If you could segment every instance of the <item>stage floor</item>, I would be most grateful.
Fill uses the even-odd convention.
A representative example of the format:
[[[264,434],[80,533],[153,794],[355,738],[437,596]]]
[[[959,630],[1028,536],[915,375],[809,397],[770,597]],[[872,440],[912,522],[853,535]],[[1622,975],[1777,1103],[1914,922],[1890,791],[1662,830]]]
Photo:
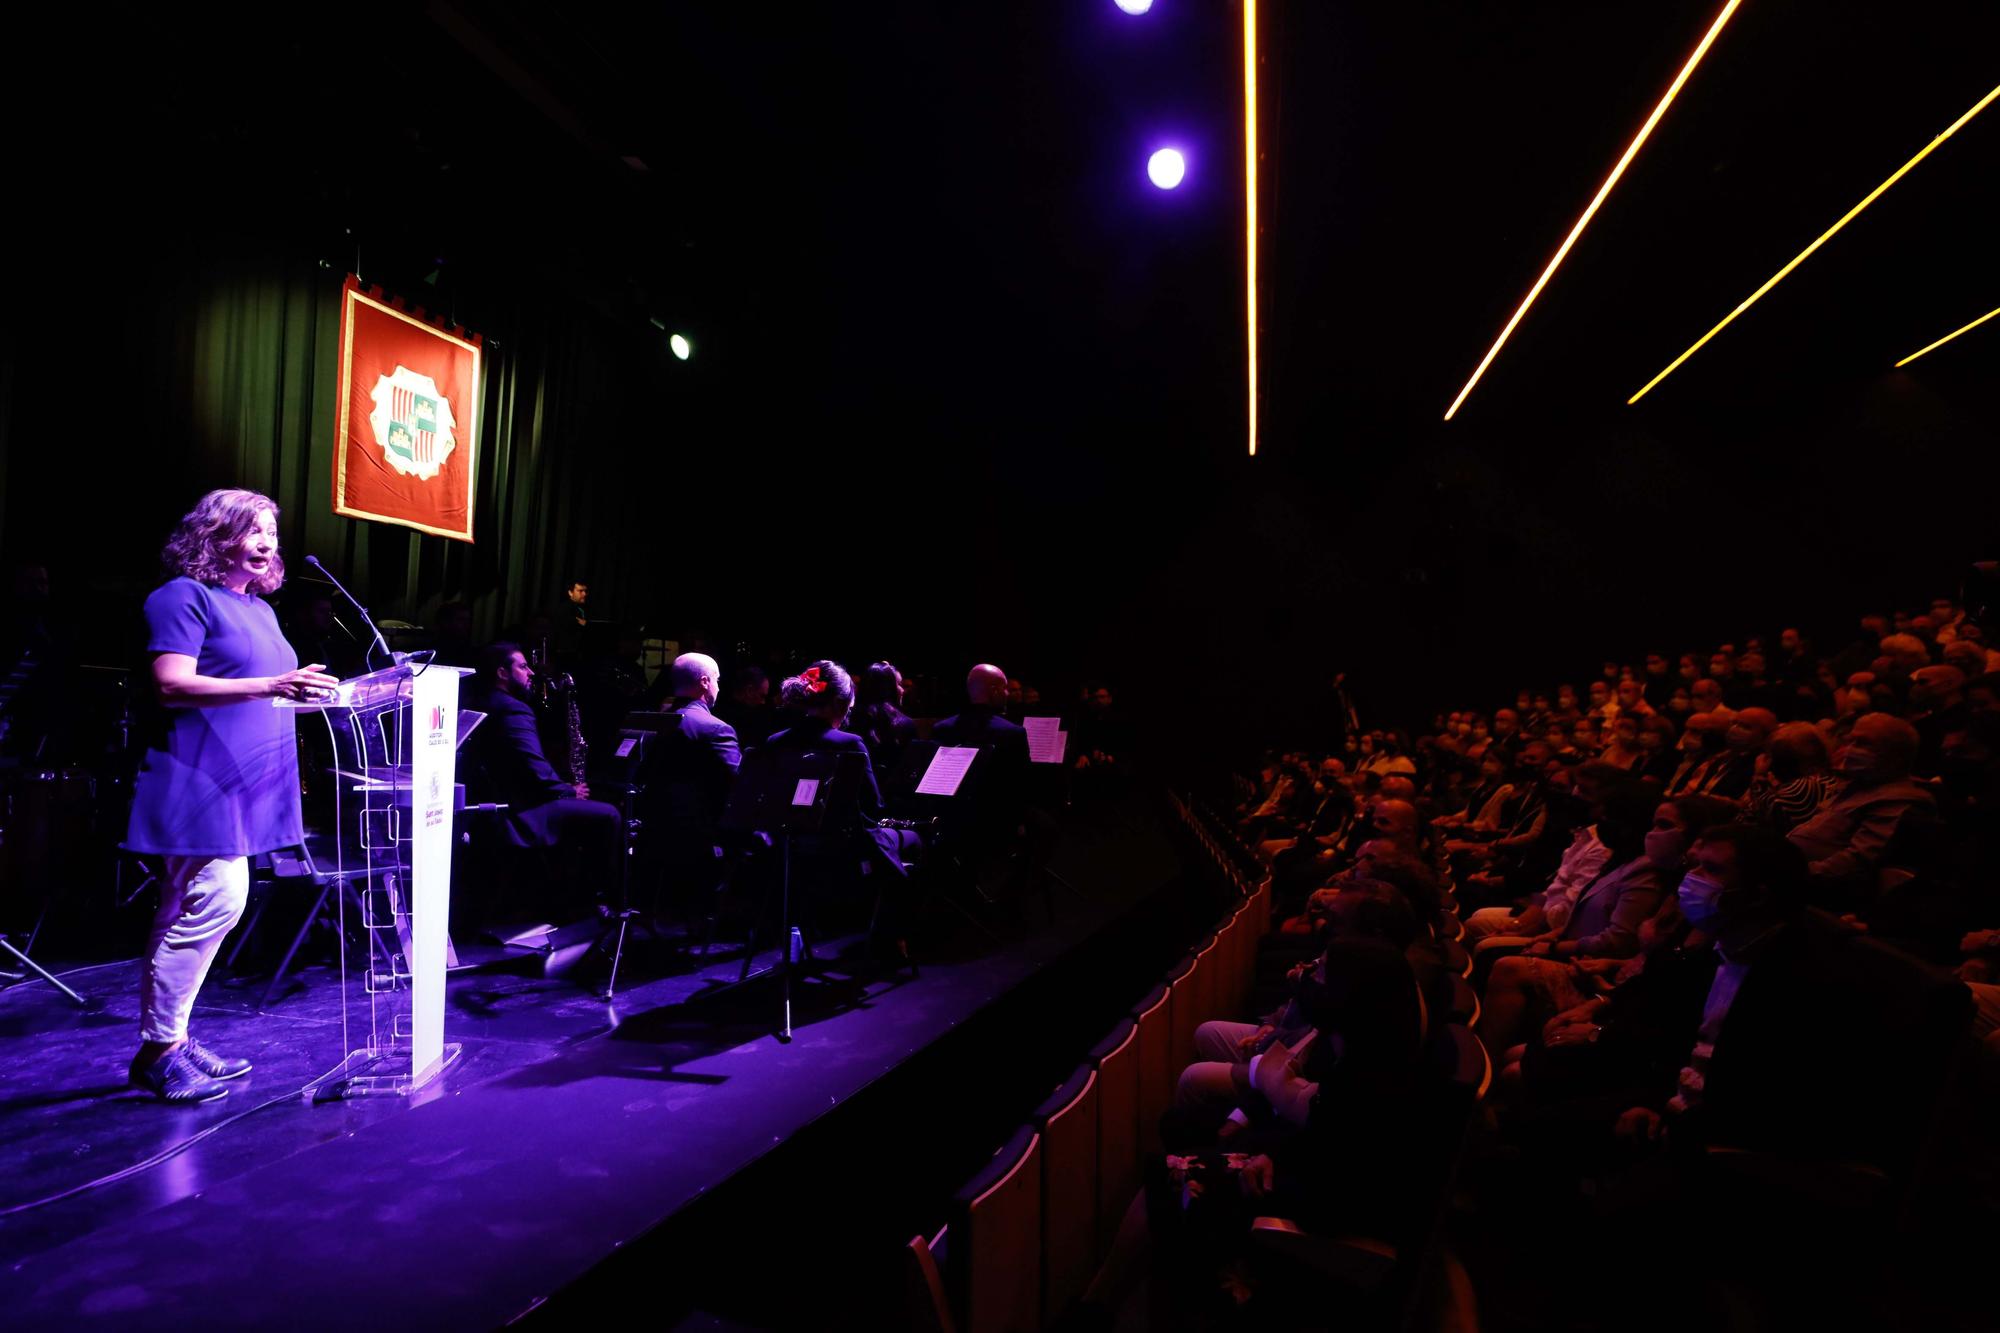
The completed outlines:
[[[123,1086],[136,1028],[136,961],[95,966],[67,978],[94,1001],[80,1011],[43,983],[0,992],[0,1150],[8,1163],[0,1210],[50,1196],[127,1167],[210,1127],[217,1132],[158,1166],[54,1203],[0,1218],[0,1308],[10,1329],[96,1325],[226,1328],[491,1327],[516,1319],[1053,963],[1121,921],[1181,872],[1173,847],[1150,812],[1128,812],[1091,831],[1078,831],[1055,866],[1082,890],[1056,889],[1052,924],[1038,896],[1027,905],[1029,928],[979,956],[925,963],[920,974],[804,986],[792,1044],[774,1039],[775,989],[696,1009],[690,999],[737,972],[740,955],[720,944],[705,965],[679,964],[659,945],[641,945],[613,1005],[595,998],[582,976],[559,979],[485,972],[451,978],[446,1039],[464,1044],[461,1063],[418,1097],[307,1104],[293,1092],[341,1059],[337,977],[313,967],[267,1012],[257,1012],[262,980],[211,979],[193,1027],[212,1047],[253,1057],[258,1068],[218,1104],[168,1109]]]

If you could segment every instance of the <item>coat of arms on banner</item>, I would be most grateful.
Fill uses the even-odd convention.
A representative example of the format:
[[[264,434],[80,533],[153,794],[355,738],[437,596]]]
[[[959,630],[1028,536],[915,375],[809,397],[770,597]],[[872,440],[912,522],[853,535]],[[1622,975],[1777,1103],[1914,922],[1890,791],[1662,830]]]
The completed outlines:
[[[455,422],[450,401],[440,391],[432,378],[397,364],[392,374],[380,375],[370,397],[375,407],[368,419],[376,443],[383,451],[386,462],[400,474],[429,480],[438,474],[455,445]]]
[[[430,534],[470,542],[473,538],[482,384],[482,338],[426,319],[422,308],[406,309],[350,275],[343,281],[333,465],[333,510],[340,516],[406,526]]]

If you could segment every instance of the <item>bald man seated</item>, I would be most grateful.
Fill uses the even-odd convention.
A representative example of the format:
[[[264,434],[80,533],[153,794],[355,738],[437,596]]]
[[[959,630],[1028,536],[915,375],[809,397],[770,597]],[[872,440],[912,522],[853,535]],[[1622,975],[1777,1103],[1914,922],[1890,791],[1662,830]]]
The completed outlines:
[[[998,666],[981,664],[972,668],[965,682],[969,705],[956,715],[941,720],[932,727],[932,738],[944,745],[977,747],[997,757],[1002,764],[1011,765],[1017,751],[1020,764],[1027,763],[1028,748],[1025,729],[1002,715],[1007,705],[1008,677]]]
[[[713,657],[691,652],[675,659],[668,670],[673,725],[660,728],[637,778],[645,790],[644,807],[650,829],[649,840],[659,852],[669,892],[685,904],[698,907],[720,881],[723,857],[720,823],[741,760],[740,746],[735,730],[711,711],[719,695],[721,672]]]
[[[983,755],[976,765],[972,798],[981,810],[981,825],[987,833],[1012,832],[1024,796],[1029,760],[1026,731],[1002,715],[1007,705],[1008,676],[996,665],[980,664],[970,670],[966,684],[968,705],[956,715],[941,720],[932,727],[931,737],[941,745],[979,748]]]

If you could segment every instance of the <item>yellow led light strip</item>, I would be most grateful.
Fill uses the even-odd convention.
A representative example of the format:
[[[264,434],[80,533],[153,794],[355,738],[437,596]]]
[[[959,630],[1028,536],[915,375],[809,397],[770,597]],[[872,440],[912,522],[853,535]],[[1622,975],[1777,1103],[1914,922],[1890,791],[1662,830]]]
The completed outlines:
[[[1246,192],[1247,374],[1248,378],[1248,451],[1251,458],[1257,454],[1259,405],[1258,354],[1258,194],[1257,89],[1256,70],[1257,48],[1257,0],[1243,0],[1243,61]]]
[[[2000,308],[1996,308],[1895,363],[1895,367],[1899,368],[1907,364],[1993,318],[2000,315]]]
[[[1444,415],[1445,421],[1450,421],[1473,389],[1638,152],[1729,19],[1740,4],[1740,0],[1729,0],[1726,4],[1576,222],[1556,252]]]
[[[1744,312],[1822,245],[1836,234],[1909,171],[1996,99],[2000,97],[2000,87],[1995,87],[1927,145],[1906,162],[1761,286],[1629,399],[1627,405],[1635,403]]]

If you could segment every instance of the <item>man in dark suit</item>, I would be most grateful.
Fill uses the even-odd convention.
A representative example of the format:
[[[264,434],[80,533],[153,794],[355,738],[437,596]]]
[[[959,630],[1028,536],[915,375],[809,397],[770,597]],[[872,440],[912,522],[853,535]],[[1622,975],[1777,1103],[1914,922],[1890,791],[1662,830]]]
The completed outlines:
[[[966,794],[967,809],[960,815],[944,819],[942,832],[960,844],[961,855],[979,861],[1009,851],[1021,824],[1029,769],[1029,754],[1025,729],[1001,715],[1006,705],[1007,676],[1002,669],[990,664],[979,664],[967,674],[968,706],[956,715],[935,723],[931,737],[941,745],[978,748],[982,753],[973,770],[973,784]]]
[[[590,799],[587,783],[564,781],[543,754],[536,715],[529,701],[534,676],[519,645],[500,641],[486,648],[468,692],[468,706],[488,715],[471,739],[473,786],[480,798],[504,802],[508,807],[503,823],[509,842],[520,847],[576,846],[581,849],[586,872],[600,888],[608,888],[614,877],[621,816],[616,806]]]
[[[719,824],[740,764],[741,753],[736,731],[712,712],[718,694],[719,668],[714,659],[698,652],[678,656],[668,669],[671,722],[658,730],[638,777],[645,790],[645,805],[669,893],[684,904],[701,908],[721,882],[723,857]]]
[[[980,779],[980,795],[1017,800],[1029,763],[1026,730],[1002,715],[1006,704],[1007,676],[997,665],[979,664],[967,676],[968,706],[958,714],[941,720],[932,727],[932,737],[942,745],[979,748],[985,757],[979,762],[988,769]]]

